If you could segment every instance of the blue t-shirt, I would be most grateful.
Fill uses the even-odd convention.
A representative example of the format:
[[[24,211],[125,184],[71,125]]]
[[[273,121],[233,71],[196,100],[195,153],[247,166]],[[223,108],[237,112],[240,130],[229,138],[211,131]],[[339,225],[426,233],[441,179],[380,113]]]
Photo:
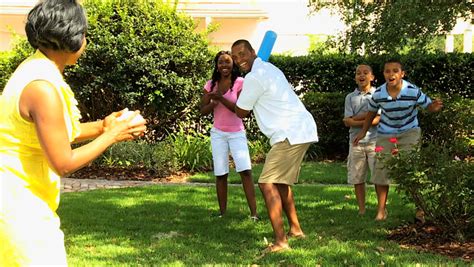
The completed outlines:
[[[383,134],[399,134],[411,129],[419,127],[417,116],[418,112],[417,107],[420,106],[425,108],[433,101],[416,86],[404,80],[402,82],[402,88],[396,99],[394,99],[387,93],[386,83],[377,88],[369,102],[368,111],[376,112],[381,108],[381,117],[378,126],[378,133]]]

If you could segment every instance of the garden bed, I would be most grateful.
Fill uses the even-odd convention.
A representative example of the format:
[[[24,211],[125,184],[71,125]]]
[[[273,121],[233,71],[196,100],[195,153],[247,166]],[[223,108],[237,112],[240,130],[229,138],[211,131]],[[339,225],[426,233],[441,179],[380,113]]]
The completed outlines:
[[[79,170],[68,176],[68,178],[83,179],[95,179],[118,180],[150,181],[169,182],[186,182],[187,176],[188,178],[190,174],[186,172],[180,172],[174,173],[164,176],[151,169],[148,169],[144,167],[110,167],[90,165]]]
[[[468,240],[463,243],[453,241],[446,237],[440,229],[434,225],[427,223],[424,224],[420,223],[413,223],[399,226],[395,229],[391,230],[388,239],[398,242],[401,248],[414,249],[421,251],[441,254],[453,258],[461,258],[466,261],[472,262],[474,255],[474,240]]]

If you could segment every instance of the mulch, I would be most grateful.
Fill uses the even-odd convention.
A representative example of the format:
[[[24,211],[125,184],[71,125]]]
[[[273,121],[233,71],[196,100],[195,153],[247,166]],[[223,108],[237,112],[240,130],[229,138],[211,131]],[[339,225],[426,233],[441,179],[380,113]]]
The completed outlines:
[[[440,228],[428,222],[424,223],[417,222],[403,225],[391,230],[388,236],[388,239],[398,242],[401,248],[410,249],[414,249],[418,251],[440,254],[453,258],[460,258],[467,262],[472,262],[474,255],[474,240],[472,239],[461,242],[454,241],[446,235],[443,232]]]
[[[467,262],[472,262],[474,255],[474,240],[471,239],[464,242],[457,242],[450,239],[437,227],[428,223],[422,224],[418,222],[405,224],[391,230],[387,238],[399,243],[401,248],[410,249],[414,249],[418,251],[445,255],[451,258],[459,258]],[[142,181],[177,182],[186,182],[187,177],[191,174],[184,172],[162,175],[154,171],[143,167],[108,167],[91,165],[80,170],[69,176],[70,178],[83,179],[131,180]]]
[[[177,183],[178,182],[186,182],[186,179],[190,174],[186,172],[182,172],[172,173],[166,174],[158,173],[154,170],[143,167],[108,167],[91,165],[83,168],[75,172],[68,176],[68,178],[83,179],[92,179],[121,180],[146,181],[169,182]]]

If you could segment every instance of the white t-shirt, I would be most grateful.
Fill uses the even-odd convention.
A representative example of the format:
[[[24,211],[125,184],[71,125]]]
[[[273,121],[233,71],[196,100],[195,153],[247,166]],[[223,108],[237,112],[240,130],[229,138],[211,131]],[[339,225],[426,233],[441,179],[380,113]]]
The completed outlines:
[[[251,71],[245,77],[242,90],[236,104],[240,108],[244,110],[253,110],[258,125],[260,129],[270,140],[271,145],[284,140],[287,138],[290,144],[300,144],[314,142],[318,141],[317,129],[316,124],[311,114],[306,109],[301,101],[298,97],[282,72],[276,67],[270,63],[264,62],[259,58],[255,58]]]

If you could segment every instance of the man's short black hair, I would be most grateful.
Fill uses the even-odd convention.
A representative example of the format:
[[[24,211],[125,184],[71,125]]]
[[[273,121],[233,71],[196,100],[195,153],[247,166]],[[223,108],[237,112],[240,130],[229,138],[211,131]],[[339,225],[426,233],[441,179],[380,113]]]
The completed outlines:
[[[87,30],[87,21],[84,10],[80,4],[75,0],[45,0],[38,3],[28,14],[25,29],[29,43],[36,49],[41,47],[56,50],[62,50],[70,52],[76,52],[81,48],[84,36]]]
[[[244,46],[248,49],[252,51],[253,50],[254,50],[251,45],[249,41],[244,39],[240,39],[236,41],[232,44],[231,48],[232,47],[237,46],[237,45],[244,44]]]

